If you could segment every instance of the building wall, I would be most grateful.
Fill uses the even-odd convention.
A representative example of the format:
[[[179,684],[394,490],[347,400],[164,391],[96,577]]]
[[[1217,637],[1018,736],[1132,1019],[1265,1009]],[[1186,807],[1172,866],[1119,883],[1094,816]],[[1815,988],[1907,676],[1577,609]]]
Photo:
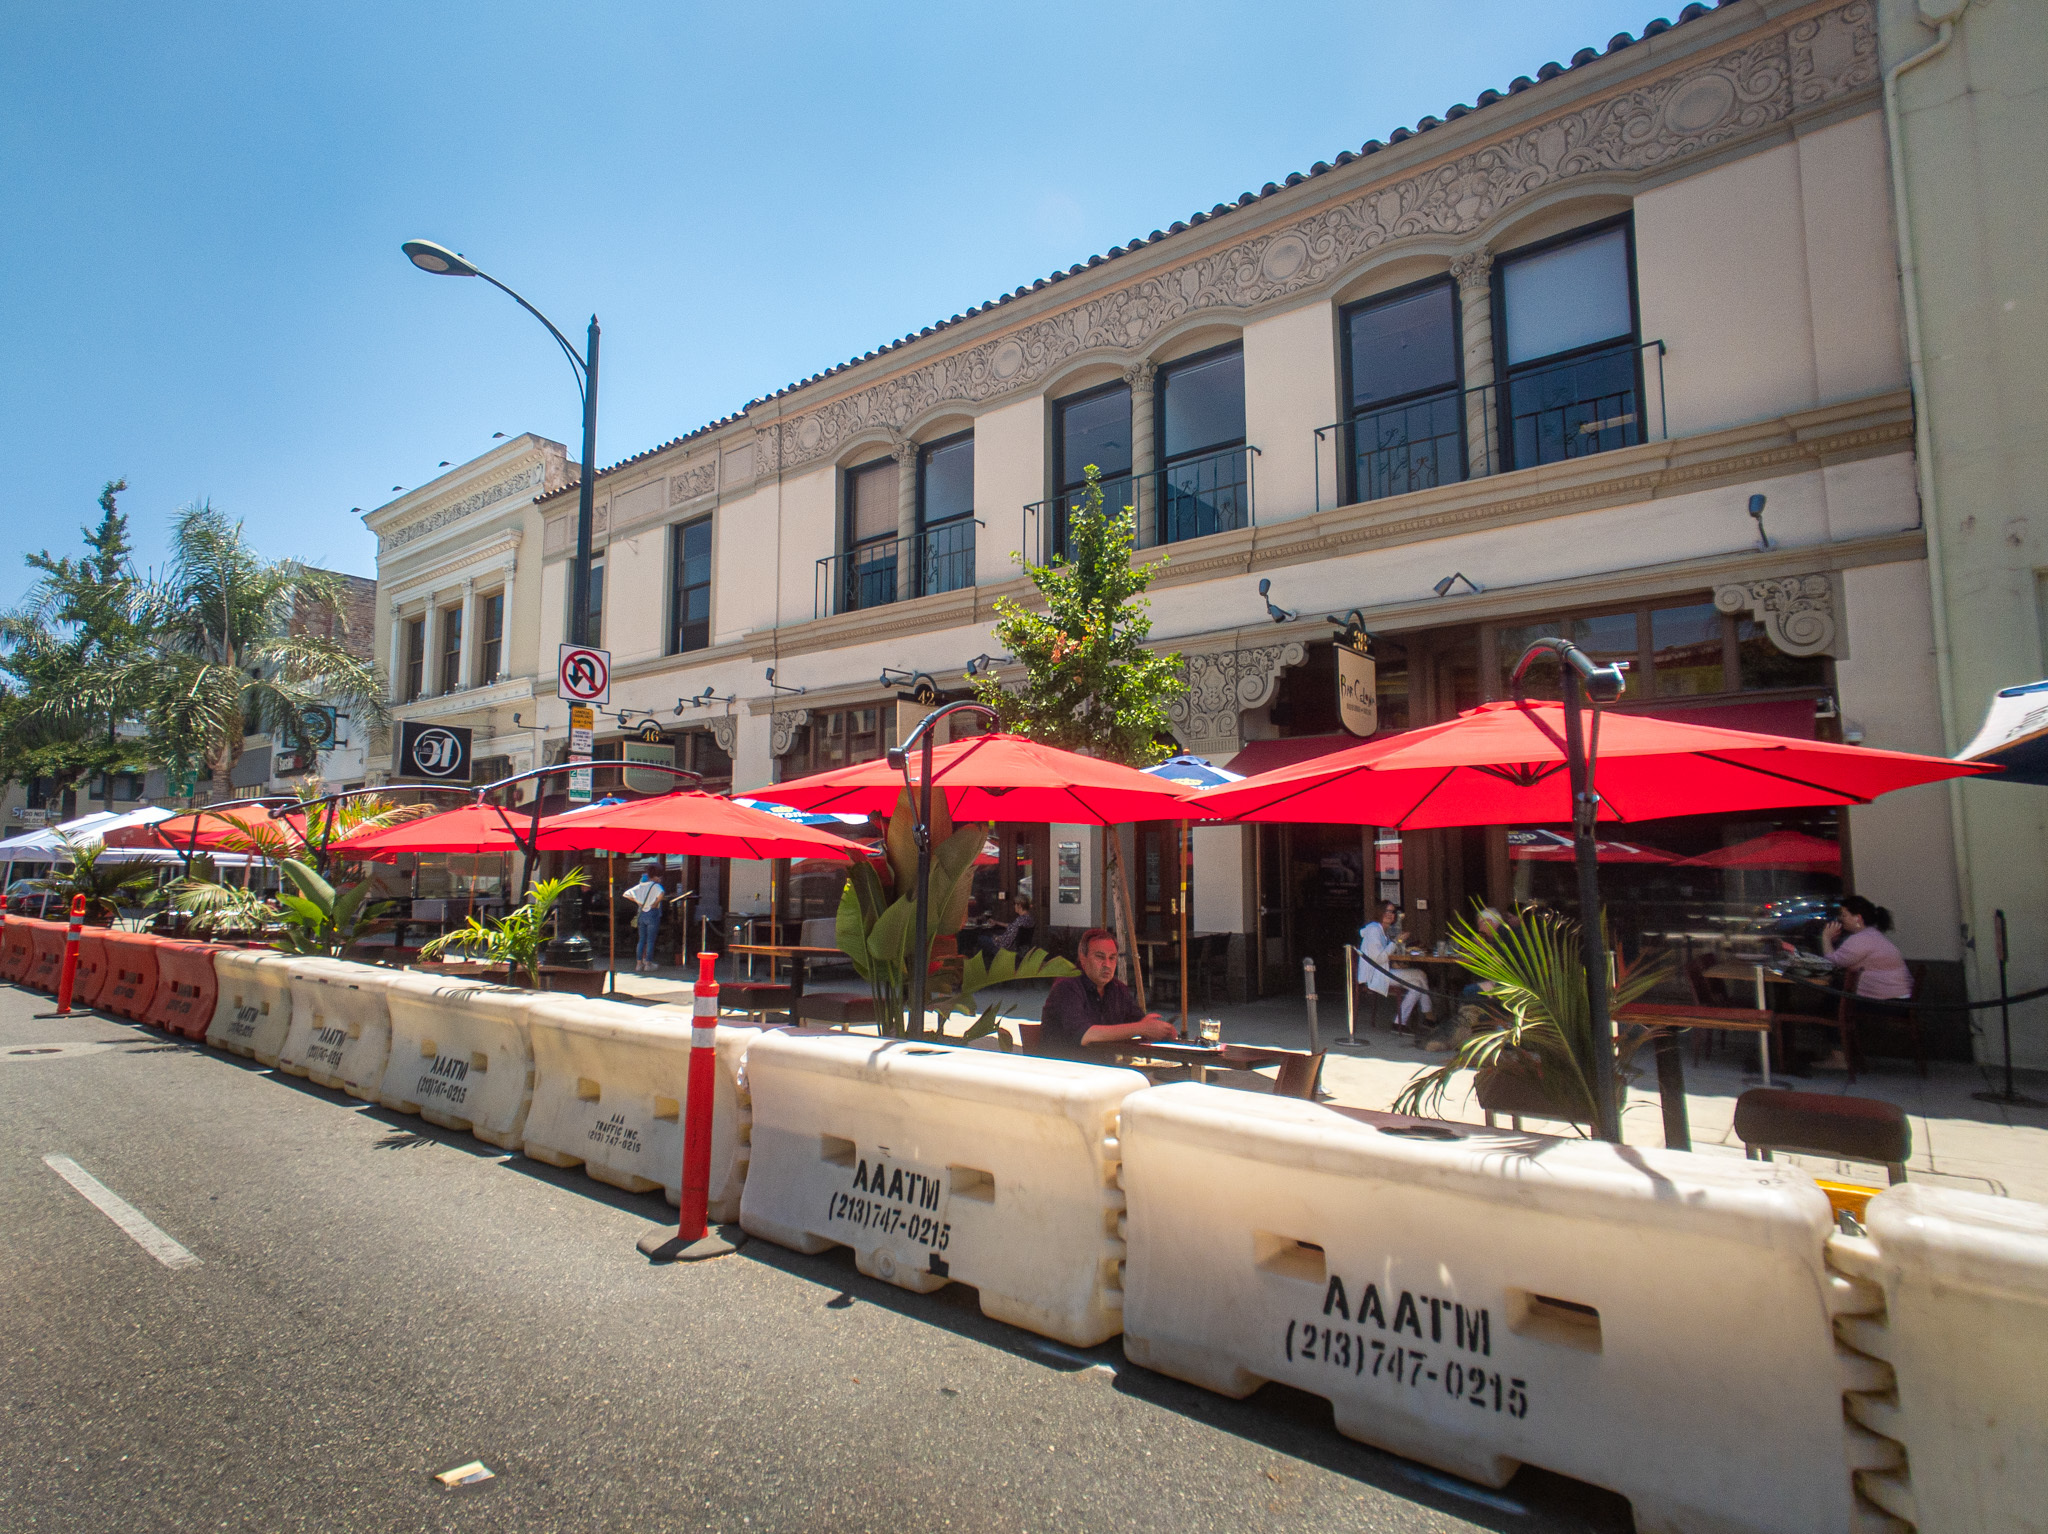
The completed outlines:
[[[1940,625],[1934,632],[1942,746],[1952,752],[1969,743],[1998,689],[2039,680],[2046,670],[2040,572],[2048,568],[2048,529],[2038,488],[2048,481],[2048,292],[2041,251],[2048,210],[2048,120],[2038,108],[2039,83],[2048,71],[2048,20],[2031,0],[1979,0],[1958,11],[1948,49],[1900,77],[1898,126],[1924,364],[1923,422],[1930,444],[1926,504]],[[1955,790],[1961,849],[1960,915],[1975,940],[1968,954],[1973,996],[1997,994],[1991,930],[1995,911],[2004,910],[2012,937],[2011,989],[2018,992],[2048,983],[2048,790],[1983,782]],[[1908,0],[1884,0],[1879,9],[1883,63],[1888,69],[1936,44],[1939,34]],[[2048,1069],[2048,1016],[2037,1006],[2014,1013],[2014,1054],[2020,1064]],[[1989,1029],[1979,1049],[1997,1054],[1996,1029]]]

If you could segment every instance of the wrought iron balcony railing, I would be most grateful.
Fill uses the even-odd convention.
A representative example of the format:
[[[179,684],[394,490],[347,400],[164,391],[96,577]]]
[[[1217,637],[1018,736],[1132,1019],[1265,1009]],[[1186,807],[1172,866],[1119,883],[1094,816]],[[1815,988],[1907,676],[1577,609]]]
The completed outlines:
[[[972,587],[975,583],[975,531],[980,521],[969,516],[954,519],[910,538],[878,540],[839,554],[818,559],[814,584],[814,617],[875,608],[898,601]]]
[[[1102,480],[1104,508],[1132,510],[1141,548],[1180,542],[1251,525],[1255,522],[1254,465],[1261,449],[1248,445],[1178,461],[1145,475],[1120,475]],[[1028,561],[1042,566],[1065,557],[1068,516],[1086,500],[1083,492],[1075,491],[1023,507],[1022,542]]]
[[[1428,395],[1316,429],[1316,509],[1383,499],[1437,486],[1663,439],[1667,434],[1663,369],[1664,343],[1660,340],[1607,347],[1513,375],[1504,383]],[[1655,348],[1654,371],[1641,355]]]

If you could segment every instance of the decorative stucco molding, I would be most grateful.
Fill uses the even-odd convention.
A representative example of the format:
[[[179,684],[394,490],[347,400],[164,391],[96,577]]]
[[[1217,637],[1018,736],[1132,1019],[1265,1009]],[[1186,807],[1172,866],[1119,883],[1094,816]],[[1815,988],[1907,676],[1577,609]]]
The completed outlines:
[[[729,713],[716,717],[710,723],[710,732],[718,748],[730,759],[736,755],[738,719],[737,714]]]
[[[797,731],[810,721],[810,709],[795,709],[771,713],[771,757],[779,758],[789,753],[793,747]]]
[[[899,436],[911,421],[943,403],[975,403],[1030,387],[1085,350],[1141,351],[1165,328],[1201,311],[1242,310],[1320,287],[1372,252],[1395,241],[1468,238],[1534,195],[1581,178],[1644,173],[1754,133],[1872,86],[1877,78],[1877,29],[1873,0],[1853,0],[1831,11],[1419,171],[1146,278],[965,350],[828,401],[813,410],[756,432],[756,472],[794,468],[837,452],[857,434],[877,430]]]
[[[674,506],[708,493],[717,487],[718,459],[713,458],[697,466],[685,469],[673,476],[670,483],[669,504]]]
[[[1730,615],[1746,611],[1764,626],[1771,641],[1781,652],[1794,656],[1828,655],[1846,659],[1846,648],[1837,642],[1842,630],[1838,620],[1839,602],[1834,578],[1825,572],[1751,581],[1717,587],[1713,596],[1717,610]]]
[[[1301,641],[1288,641],[1260,646],[1182,650],[1182,671],[1190,690],[1169,704],[1169,715],[1184,749],[1191,753],[1233,752],[1242,746],[1240,712],[1269,703],[1284,668],[1301,663],[1306,652]]]
[[[537,490],[544,483],[545,465],[534,462],[513,475],[434,510],[418,520],[379,535],[379,556],[404,548],[449,524],[525,491]]]

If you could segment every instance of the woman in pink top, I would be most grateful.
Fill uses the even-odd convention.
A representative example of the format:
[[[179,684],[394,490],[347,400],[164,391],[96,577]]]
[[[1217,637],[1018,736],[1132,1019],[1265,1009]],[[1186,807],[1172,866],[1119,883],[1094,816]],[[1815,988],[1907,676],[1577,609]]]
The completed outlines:
[[[1899,950],[1884,934],[1893,926],[1889,911],[1861,896],[1849,895],[1840,900],[1835,919],[1826,926],[1821,939],[1823,953],[1839,969],[1855,975],[1855,995],[1875,999],[1908,999],[1912,993],[1912,977]]]

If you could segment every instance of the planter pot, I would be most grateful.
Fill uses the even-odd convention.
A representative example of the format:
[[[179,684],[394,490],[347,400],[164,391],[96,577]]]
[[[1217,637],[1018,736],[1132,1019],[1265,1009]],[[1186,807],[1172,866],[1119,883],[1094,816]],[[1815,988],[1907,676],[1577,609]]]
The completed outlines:
[[[585,970],[563,966],[541,965],[538,971],[539,990],[594,997],[602,995],[605,973],[601,970]],[[423,972],[476,980],[484,983],[523,988],[523,982],[511,976],[506,965],[426,963],[409,966]]]

